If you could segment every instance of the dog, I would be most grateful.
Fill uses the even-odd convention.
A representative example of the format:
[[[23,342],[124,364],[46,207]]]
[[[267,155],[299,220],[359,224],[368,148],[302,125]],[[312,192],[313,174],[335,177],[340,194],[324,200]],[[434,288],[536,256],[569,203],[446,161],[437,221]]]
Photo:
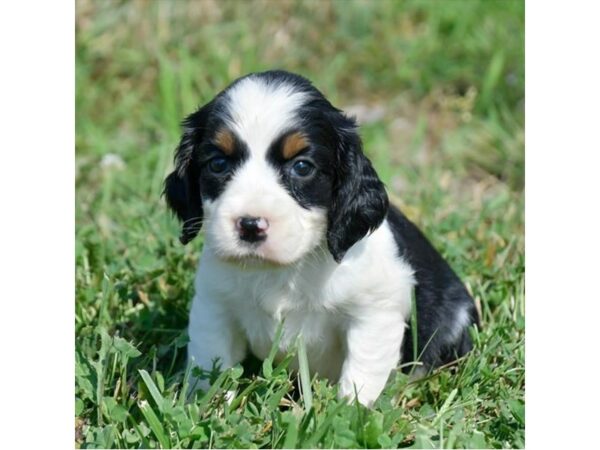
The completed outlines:
[[[266,71],[241,77],[183,121],[183,134],[174,158],[175,170],[166,178],[164,192],[167,203],[182,223],[180,241],[187,245],[204,225],[205,239],[195,282],[195,294],[190,311],[188,357],[190,364],[209,370],[217,360],[224,369],[242,362],[249,352],[262,360],[269,354],[280,322],[279,358],[284,356],[302,334],[311,371],[338,383],[338,395],[371,406],[381,393],[392,371],[402,363],[405,367],[418,356],[419,370],[424,373],[459,358],[473,348],[468,328],[479,323],[474,302],[459,278],[417,227],[389,203],[385,188],[363,151],[355,120],[336,108],[306,78],[284,71]],[[413,295],[417,313],[411,315]]]

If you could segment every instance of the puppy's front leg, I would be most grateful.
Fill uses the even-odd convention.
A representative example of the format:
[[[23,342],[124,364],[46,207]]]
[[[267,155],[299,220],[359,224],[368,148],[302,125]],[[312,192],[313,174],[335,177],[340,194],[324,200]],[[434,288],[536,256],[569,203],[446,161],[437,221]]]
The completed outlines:
[[[221,369],[230,368],[244,359],[246,351],[246,341],[239,328],[235,326],[234,320],[224,306],[207,295],[200,292],[194,298],[191,310],[188,331],[190,341],[188,345],[188,360],[191,364],[208,371],[212,370],[214,361],[220,363]],[[208,380],[193,380],[190,385],[195,389],[201,388],[205,390],[210,386]]]
[[[400,351],[404,330],[404,317],[400,310],[392,309],[369,311],[366,308],[353,316],[346,333],[347,354],[342,369],[339,385],[339,397],[354,398],[356,392],[358,401],[365,406],[370,407],[383,390],[391,372],[397,365],[400,358]]]

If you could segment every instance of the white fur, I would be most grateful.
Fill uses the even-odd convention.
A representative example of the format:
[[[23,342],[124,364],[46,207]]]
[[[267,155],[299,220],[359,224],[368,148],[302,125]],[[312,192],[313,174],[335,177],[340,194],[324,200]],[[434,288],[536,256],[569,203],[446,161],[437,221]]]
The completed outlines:
[[[450,343],[456,342],[460,337],[464,331],[466,327],[468,327],[471,322],[471,319],[467,310],[465,306],[456,311],[456,316],[452,323],[452,331],[447,340]]]
[[[355,388],[360,402],[368,406],[378,397],[391,371],[398,363],[406,318],[410,315],[411,291],[415,282],[410,267],[397,256],[393,237],[386,220],[376,231],[353,246],[340,264],[336,264],[325,248],[319,247],[294,264],[288,266],[270,267],[251,265],[245,267],[222,260],[209,247],[205,248],[197,274],[189,331],[189,356],[198,365],[210,368],[214,359],[219,358],[224,368],[240,362],[250,349],[259,359],[266,357],[271,347],[279,321],[284,319],[284,329],[280,345],[280,358],[301,332],[305,341],[311,370],[340,383],[340,396],[353,397]]]
[[[224,368],[238,364],[250,350],[259,358],[265,358],[270,351],[278,324],[284,320],[283,334],[279,346],[279,358],[284,354],[301,334],[306,345],[311,370],[340,383],[340,396],[353,397],[356,389],[360,403],[369,405],[378,397],[392,369],[398,364],[405,323],[410,311],[412,289],[415,283],[411,267],[400,258],[387,221],[371,234],[351,247],[340,264],[334,261],[326,247],[327,214],[322,208],[302,208],[280,183],[276,171],[266,162],[266,153],[271,143],[296,121],[296,112],[307,96],[285,85],[268,85],[251,77],[241,81],[227,93],[230,127],[249,149],[250,156],[232,176],[222,193],[213,201],[204,198],[205,245],[196,279],[196,291],[190,315],[188,356],[192,362],[208,370],[217,357]],[[236,222],[243,215],[264,218],[269,224],[267,241],[250,245],[237,237]]]
[[[232,130],[244,140],[254,155],[263,157],[274,140],[296,122],[297,112],[300,106],[307,101],[307,94],[296,90],[292,86],[285,84],[266,84],[261,80],[251,76],[240,81],[227,92],[227,97],[229,105],[228,109],[231,119],[228,123]]]

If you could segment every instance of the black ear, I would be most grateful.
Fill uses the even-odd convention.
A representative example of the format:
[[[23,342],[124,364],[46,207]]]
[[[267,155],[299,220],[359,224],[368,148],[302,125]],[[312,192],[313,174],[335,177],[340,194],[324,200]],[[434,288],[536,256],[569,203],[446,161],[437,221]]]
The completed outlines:
[[[335,260],[340,262],[349,248],[380,225],[386,216],[389,204],[387,195],[383,184],[380,180],[367,157],[363,154],[361,140],[357,133],[354,121],[343,116],[342,124],[336,127],[338,136],[337,159],[332,205],[329,211],[327,240],[329,249]]]
[[[174,157],[175,169],[165,180],[164,193],[168,205],[182,223],[182,228],[179,240],[185,245],[197,235],[202,225],[203,213],[200,185],[199,170],[193,158],[195,148],[200,142],[205,132],[210,103],[185,119],[183,123],[184,132]]]

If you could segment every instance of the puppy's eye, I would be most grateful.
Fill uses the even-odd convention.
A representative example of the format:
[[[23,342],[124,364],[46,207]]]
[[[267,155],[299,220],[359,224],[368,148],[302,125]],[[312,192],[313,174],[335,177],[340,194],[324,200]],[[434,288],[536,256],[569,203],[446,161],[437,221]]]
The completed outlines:
[[[294,163],[291,170],[293,175],[300,177],[306,177],[312,174],[316,167],[310,162],[305,160],[299,160]]]
[[[228,160],[224,157],[219,156],[211,159],[208,164],[208,167],[211,172],[215,174],[220,174],[224,173],[229,170],[230,165]]]

